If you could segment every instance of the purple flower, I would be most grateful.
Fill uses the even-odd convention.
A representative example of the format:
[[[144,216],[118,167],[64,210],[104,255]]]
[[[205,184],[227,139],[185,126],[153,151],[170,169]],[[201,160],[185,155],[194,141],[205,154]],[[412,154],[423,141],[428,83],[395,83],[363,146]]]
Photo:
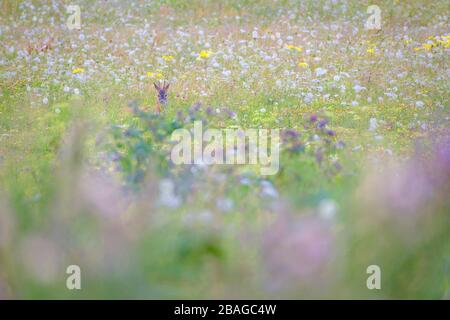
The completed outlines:
[[[192,118],[196,112],[197,113],[200,109],[201,107],[201,103],[197,102],[198,103],[194,103],[191,107],[190,106],[189,113]]]
[[[224,108],[223,111],[231,118],[235,118],[237,115],[234,111],[228,108]]]
[[[210,116],[214,114],[214,111],[213,110],[210,106],[206,108],[205,113]]]
[[[287,139],[291,138],[292,139],[297,139],[299,138],[299,134],[296,130],[292,129],[285,129],[282,134],[283,138],[287,140]]]
[[[334,242],[334,236],[329,226],[319,218],[306,216],[299,218],[284,214],[280,216],[265,234],[263,245],[263,253],[265,265],[270,275],[270,285],[275,289],[281,289],[290,287],[301,284],[306,285],[313,283],[317,286],[317,281],[323,280],[333,260],[335,251]]]
[[[309,119],[310,122],[312,123],[316,122],[318,118],[317,115],[318,114],[312,114]]]
[[[323,128],[328,124],[328,120],[326,119],[321,119],[318,123],[318,128]]]
[[[323,160],[323,154],[321,150],[317,150],[315,155],[316,159],[316,161],[320,164]]]
[[[345,142],[341,140],[339,140],[336,144],[336,148],[339,149],[343,149],[345,146]]]
[[[336,160],[333,164],[335,168],[337,171],[341,171],[342,169],[342,165],[337,161]]]

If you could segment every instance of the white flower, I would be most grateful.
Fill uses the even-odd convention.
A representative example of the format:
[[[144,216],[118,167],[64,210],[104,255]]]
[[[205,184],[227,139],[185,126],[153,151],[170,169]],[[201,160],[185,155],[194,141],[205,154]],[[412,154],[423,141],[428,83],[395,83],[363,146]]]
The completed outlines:
[[[356,84],[353,88],[356,93],[359,93],[361,91],[366,90],[366,88],[357,84],[357,86]]]
[[[164,179],[160,181],[159,190],[160,188],[159,204],[165,206],[169,207],[174,208],[178,207],[181,203],[181,199],[177,196],[175,194],[175,186],[173,182],[169,179]]]
[[[221,211],[226,212],[230,211],[233,207],[233,202],[231,199],[227,198],[221,198],[216,201],[216,207]]]
[[[326,220],[330,220],[334,218],[338,210],[338,207],[335,201],[331,199],[325,199],[321,200],[318,206],[318,212],[320,217]]]
[[[262,190],[261,192],[263,196],[267,196],[269,197],[276,198],[278,197],[278,193],[270,181],[264,180],[262,181],[261,182]]]
[[[226,77],[229,77],[231,75],[231,71],[229,70],[223,70],[222,75]]]
[[[420,108],[424,107],[425,103],[424,105],[424,102],[419,100],[420,101],[416,101],[415,106],[416,104],[416,107]]]
[[[309,103],[313,100],[314,96],[312,93],[308,92],[305,96],[304,101],[305,103]]]
[[[327,70],[322,68],[316,68],[315,71],[316,76],[318,77],[326,74],[327,72]]]
[[[378,126],[377,119],[375,118],[370,118],[369,123],[369,128],[368,130],[373,132],[374,131],[376,130]]]
[[[44,97],[43,101],[42,101],[44,105],[47,105],[49,101],[47,97]]]

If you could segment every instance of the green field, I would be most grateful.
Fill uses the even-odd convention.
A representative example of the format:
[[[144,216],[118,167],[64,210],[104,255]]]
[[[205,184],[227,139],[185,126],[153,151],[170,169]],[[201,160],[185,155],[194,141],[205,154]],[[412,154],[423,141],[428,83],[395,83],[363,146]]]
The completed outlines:
[[[352,299],[450,299],[450,29],[448,0],[427,1],[235,0],[75,1],[80,8],[81,29],[67,27],[69,1],[1,0],[0,25],[0,299],[94,298],[205,299],[323,298]],[[281,129],[280,167],[276,175],[261,176],[258,165],[176,165],[171,161],[172,133],[179,128],[191,129],[195,120],[203,122],[203,128],[230,129]],[[69,265],[80,266],[82,290],[68,290],[66,280]],[[367,289],[368,266],[381,267],[381,289]],[[366,29],[369,5],[379,6],[381,29]],[[158,99],[153,83],[170,82],[166,104],[157,112]]]

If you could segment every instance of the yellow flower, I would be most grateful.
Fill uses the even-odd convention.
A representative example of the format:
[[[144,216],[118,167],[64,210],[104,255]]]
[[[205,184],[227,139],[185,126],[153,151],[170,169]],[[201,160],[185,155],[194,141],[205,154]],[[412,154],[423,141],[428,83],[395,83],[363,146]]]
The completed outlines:
[[[74,68],[72,71],[73,74],[83,73],[86,71],[82,68]]]
[[[154,78],[158,79],[162,78],[162,74],[158,72],[147,72],[147,76],[151,78]]]
[[[308,63],[304,62],[299,62],[298,65],[299,67],[304,68],[308,67]]]
[[[173,60],[174,58],[173,56],[169,55],[165,55],[161,57],[164,59],[164,60],[169,62]]]
[[[201,52],[200,50],[199,57],[201,58],[205,58],[205,59],[209,57],[212,53],[211,51],[202,50]]]
[[[404,42],[406,45],[410,44],[411,42],[411,40],[405,39]]]
[[[423,48],[419,47],[416,47],[415,46],[414,51],[419,51]]]
[[[428,51],[432,49],[433,48],[433,44],[425,43],[422,45],[424,49]]]
[[[299,52],[302,52],[303,50],[303,48],[299,46],[289,45],[286,46],[286,47],[291,50],[295,50]]]
[[[450,46],[450,36],[441,36],[440,38],[442,39],[437,39],[437,45],[439,45],[446,48]]]
[[[374,48],[370,48],[365,51],[370,54],[374,54],[375,52]]]

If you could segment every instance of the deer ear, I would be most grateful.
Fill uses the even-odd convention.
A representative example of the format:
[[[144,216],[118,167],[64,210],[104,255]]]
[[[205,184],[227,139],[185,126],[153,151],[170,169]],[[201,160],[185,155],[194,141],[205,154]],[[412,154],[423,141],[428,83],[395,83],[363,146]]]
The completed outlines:
[[[164,91],[167,91],[170,86],[170,84],[168,81],[167,84],[164,85]]]
[[[160,89],[159,85],[158,84],[154,82],[153,84],[156,90],[159,91]]]

